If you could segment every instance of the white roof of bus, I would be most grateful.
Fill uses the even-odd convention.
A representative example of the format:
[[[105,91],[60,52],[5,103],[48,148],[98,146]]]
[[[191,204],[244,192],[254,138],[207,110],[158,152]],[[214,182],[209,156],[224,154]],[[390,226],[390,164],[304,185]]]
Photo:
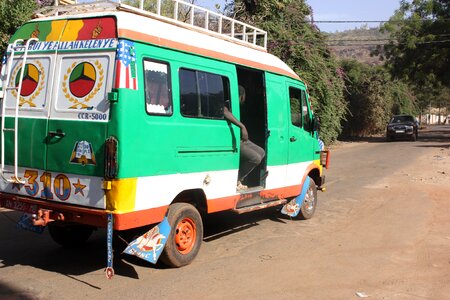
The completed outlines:
[[[216,36],[212,33],[206,33],[174,24],[170,20],[164,21],[164,18],[154,18],[124,11],[114,11],[110,12],[100,12],[42,18],[39,20],[72,19],[77,19],[116,15],[117,21],[118,38],[126,38],[132,40],[146,42],[168,48],[197,54],[254,68],[284,75],[297,79],[299,79],[298,75],[281,60],[275,56],[264,51],[250,47]]]

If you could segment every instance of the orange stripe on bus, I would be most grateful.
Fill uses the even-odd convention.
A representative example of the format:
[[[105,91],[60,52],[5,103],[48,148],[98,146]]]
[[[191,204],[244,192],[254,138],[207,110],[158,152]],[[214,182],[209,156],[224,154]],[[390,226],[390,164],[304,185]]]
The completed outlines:
[[[114,230],[124,230],[144,226],[146,225],[158,223],[162,221],[167,211],[168,206],[163,206],[154,208],[125,213],[121,214],[114,214]]]
[[[185,44],[154,36],[126,29],[119,29],[119,37],[142,41],[172,49],[175,49],[204,56],[210,57],[225,61],[232,62],[238,64],[272,72],[288,76],[295,79],[300,80],[299,76],[297,74],[289,72],[283,69],[257,62],[240,58],[220,52],[209,50],[203,48]]]

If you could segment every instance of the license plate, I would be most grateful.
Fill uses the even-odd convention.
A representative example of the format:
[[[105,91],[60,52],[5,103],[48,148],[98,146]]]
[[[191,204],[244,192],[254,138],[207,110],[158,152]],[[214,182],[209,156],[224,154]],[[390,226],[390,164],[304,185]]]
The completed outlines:
[[[37,205],[31,204],[25,202],[14,200],[10,200],[0,199],[0,206],[3,207],[14,210],[28,213],[33,214],[37,213],[38,207]]]
[[[405,133],[405,131],[403,130],[397,130],[394,132],[399,133]]]

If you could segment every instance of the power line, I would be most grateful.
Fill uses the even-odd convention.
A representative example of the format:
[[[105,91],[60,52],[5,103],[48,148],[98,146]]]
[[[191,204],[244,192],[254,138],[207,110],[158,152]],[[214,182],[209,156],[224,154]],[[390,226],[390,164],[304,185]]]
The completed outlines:
[[[332,43],[343,42],[373,42],[392,41],[399,41],[396,39],[354,39],[352,40],[328,40],[326,41],[327,43],[332,42]],[[448,40],[430,41],[418,42],[414,42],[414,44],[430,44],[441,43],[450,42],[450,39],[446,39]],[[404,43],[399,43],[402,44],[406,44]]]
[[[360,41],[354,40],[348,42],[358,42],[353,44],[348,43],[340,45],[341,44],[334,44],[326,43],[331,47],[343,47],[362,46],[378,46],[387,45],[387,43],[375,42],[377,43],[366,43],[368,42],[361,43],[357,43]],[[438,44],[446,43],[450,42],[450,39],[447,40],[435,41],[421,42],[417,42],[413,44],[417,45]],[[404,45],[407,43],[397,43],[397,45]]]
[[[450,21],[450,19],[434,19],[436,20],[428,19],[415,19],[413,20],[408,19],[404,20],[305,20],[302,22],[308,23],[312,22],[313,23],[385,23],[389,22],[396,23],[408,22],[421,21]]]
[[[398,41],[398,39],[396,38],[380,38],[376,39],[328,39],[327,42],[351,42],[368,41]],[[450,36],[450,34],[433,34],[433,36],[438,37],[443,37]]]
[[[399,40],[397,39],[354,39],[350,40],[328,40],[326,41],[327,43],[332,42],[330,43],[349,42],[377,42],[390,41],[394,42]],[[450,41],[450,40],[438,40],[436,41],[430,41],[418,42],[414,42],[414,44],[426,44],[441,43]]]

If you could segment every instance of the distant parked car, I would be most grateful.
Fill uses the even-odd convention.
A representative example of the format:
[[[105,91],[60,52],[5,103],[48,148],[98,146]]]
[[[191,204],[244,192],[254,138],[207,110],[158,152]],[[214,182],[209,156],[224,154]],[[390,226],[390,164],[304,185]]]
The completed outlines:
[[[418,137],[418,130],[419,124],[417,120],[413,116],[409,115],[394,115],[391,119],[387,126],[386,133],[386,138],[388,142],[395,139],[409,139],[413,141],[416,141]]]

